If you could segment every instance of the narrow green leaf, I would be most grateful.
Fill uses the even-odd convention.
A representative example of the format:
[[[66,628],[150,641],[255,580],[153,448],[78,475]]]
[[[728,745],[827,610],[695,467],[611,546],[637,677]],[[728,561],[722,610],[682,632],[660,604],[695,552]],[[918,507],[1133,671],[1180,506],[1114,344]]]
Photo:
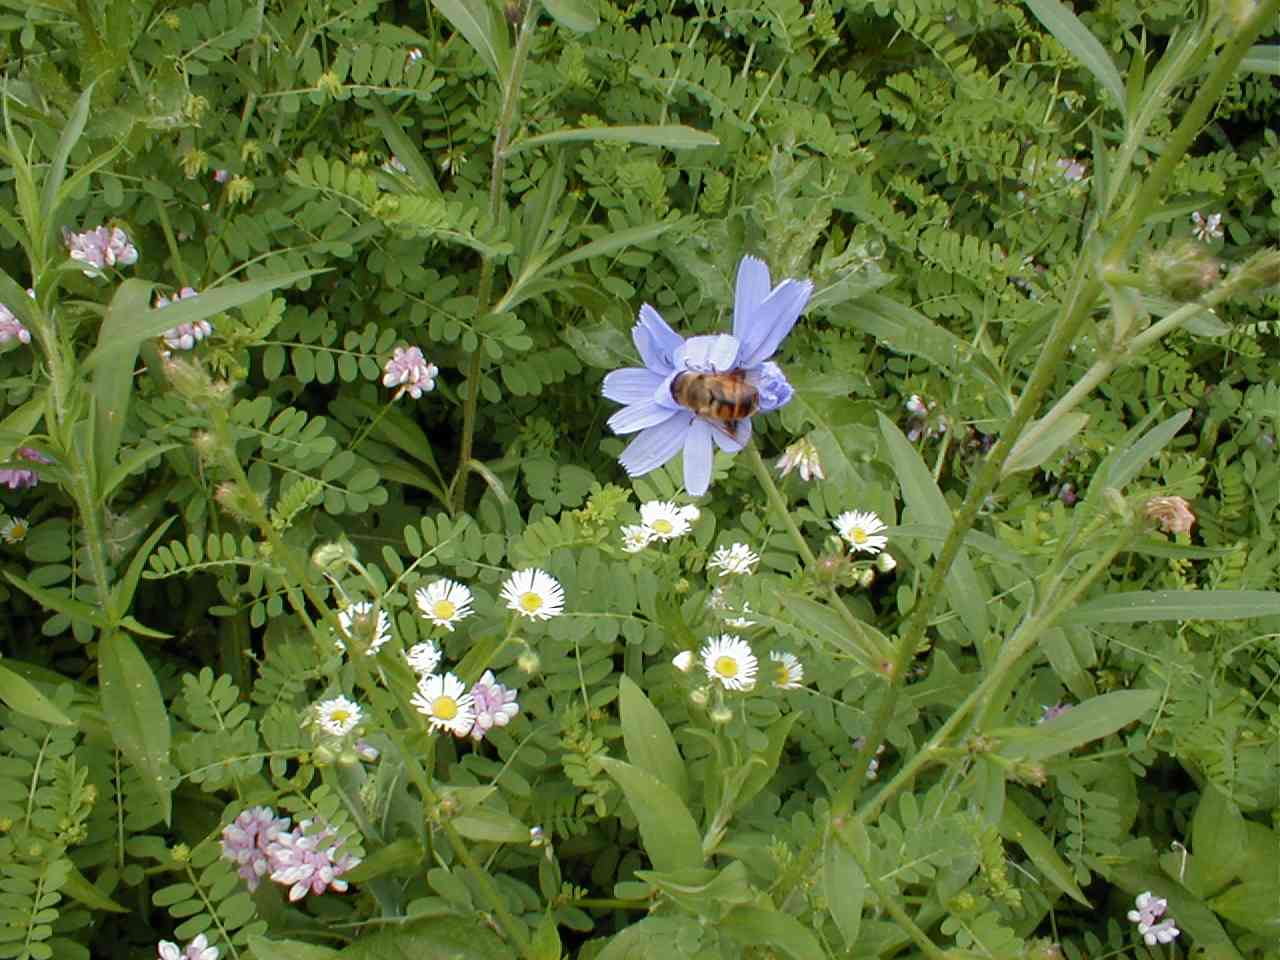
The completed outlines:
[[[950,531],[952,515],[944,497],[918,453],[896,425],[881,413],[878,417],[881,434],[887,446],[906,505],[918,518],[928,524],[942,526]],[[946,577],[945,590],[951,606],[960,616],[975,643],[986,640],[989,627],[986,605],[990,599],[989,592],[970,562],[967,551],[961,546]]]
[[[827,955],[814,934],[794,917],[777,911],[756,907],[744,906],[731,911],[718,926],[719,930],[745,946],[767,945],[781,951],[794,960],[827,960]]]
[[[41,217],[48,235],[55,229],[57,220],[56,211],[58,193],[65,178],[71,152],[82,134],[88,118],[95,81],[90,83],[80,96],[68,116],[46,172],[41,195]],[[53,237],[47,235],[44,239],[47,245]]]
[[[130,913],[132,908],[126,908],[104,894],[87,879],[73,863],[68,863],[69,874],[61,888],[61,892],[93,910],[117,913]]]
[[[250,935],[247,942],[255,957],[268,958],[272,960],[335,960],[339,955],[339,951],[330,947],[293,940],[272,939],[258,935]]]
[[[1014,446],[1003,468],[1002,476],[1007,477],[1015,473],[1034,469],[1043,463],[1080,433],[1089,422],[1089,415],[1079,412],[1069,412],[1061,417],[1046,430],[1027,445],[1020,439]]]
[[[608,775],[619,784],[637,820],[645,851],[656,869],[665,872],[699,869],[703,866],[701,841],[697,827],[688,809],[672,789],[647,772],[615,758],[601,757],[597,759]]]
[[[133,371],[141,338],[133,342],[133,349],[123,348],[124,331],[138,324],[138,318],[146,316],[154,283],[136,278],[130,278],[121,283],[109,305],[100,327],[99,345],[113,344],[112,352],[104,354],[93,375],[93,394],[95,401],[96,457],[100,486],[106,483],[116,465],[117,452],[127,416],[133,383]]]
[[[431,0],[432,5],[440,12],[475,51],[484,64],[502,85],[506,85],[510,68],[510,51],[506,24],[498,17],[490,0]]]
[[[818,649],[837,650],[855,659],[865,669],[879,671],[892,652],[891,645],[886,637],[871,625],[858,622],[858,630],[854,634],[844,619],[828,606],[798,594],[786,593],[782,612],[788,619],[775,621],[777,626],[793,628],[789,632],[810,642]]]
[[[661,147],[673,150],[693,149],[719,146],[720,142],[714,135],[683,125],[633,125],[629,126],[610,126],[566,129],[516,140],[506,148],[505,155],[510,156],[534,148],[570,142],[617,141]]]
[[[1005,803],[998,829],[1001,836],[1006,840],[1020,845],[1031,861],[1053,885],[1079,903],[1088,908],[1090,904],[1076,883],[1071,869],[1058,853],[1048,836],[1011,800]]]
[[[1172,439],[1189,421],[1192,411],[1187,409],[1165,420],[1135,440],[1119,444],[1116,451],[1105,459],[1096,472],[1104,486],[1120,488],[1129,483],[1155,455],[1165,448]]]
[[[842,936],[847,950],[852,950],[859,936],[867,886],[865,876],[853,855],[834,832],[828,834],[824,853],[823,874],[824,895],[828,909]]]
[[[1062,617],[1059,624],[1139,623],[1156,621],[1227,620],[1249,619],[1280,614],[1280,592],[1270,591],[1142,591],[1105,595],[1085,602]]]
[[[374,115],[374,124],[382,133],[393,153],[405,166],[415,184],[431,196],[438,198],[442,196],[431,165],[422,155],[417,142],[406,134],[404,130],[379,99],[372,97],[361,102],[369,107]]]
[[[1022,570],[1030,565],[1031,560],[1018,551],[989,535],[978,531],[971,530],[966,533],[964,540],[965,545],[994,559]],[[891,542],[899,540],[914,539],[923,540],[941,546],[948,534],[949,527],[936,524],[911,523],[888,528],[887,533]]]
[[[1156,706],[1160,698],[1159,692],[1151,690],[1123,690],[1105,694],[1077,705],[1056,717],[1032,727],[998,728],[985,731],[985,735],[1001,743],[999,755],[1035,762],[1048,759],[1110,734],[1137,720]]]
[[[541,273],[551,276],[573,263],[593,257],[607,255],[640,244],[650,242],[678,224],[677,220],[669,220],[608,233],[599,239],[581,246],[549,263]]]
[[[781,716],[765,729],[766,744],[763,750],[755,752],[751,755],[749,771],[738,791],[735,804],[737,809],[741,809],[772,780],[777,770],[783,750],[792,727],[800,715],[797,711]]]
[[[1122,116],[1126,114],[1126,100],[1123,82],[1118,70],[1102,45],[1075,15],[1071,10],[1057,0],[1026,0],[1027,6],[1044,25],[1090,72],[1102,87],[1110,94]]]
[[[43,387],[36,391],[32,397],[20,406],[9,413],[0,423],[0,460],[10,459],[15,448],[23,444],[34,430],[45,412],[46,392]]]
[[[1280,75],[1280,45],[1274,44],[1262,44],[1252,46],[1241,61],[1239,68],[1244,71],[1276,75]]]
[[[104,501],[109,500],[112,493],[121,483],[136,472],[140,472],[147,463],[169,451],[184,446],[178,443],[169,443],[152,447],[133,447],[117,465],[108,472],[102,483],[99,495]]]
[[[5,575],[16,587],[36,601],[45,609],[60,613],[74,620],[80,621],[104,630],[110,627],[108,620],[99,608],[84,603],[69,596],[58,594],[35,585],[9,571],[5,571]]]
[[[32,683],[0,663],[0,699],[16,713],[36,719],[53,726],[69,726],[74,722]]]
[[[135,552],[125,575],[112,588],[113,598],[112,609],[119,611],[129,610],[146,561],[159,540],[176,518],[171,516],[161,523]]]
[[[171,813],[173,768],[170,759],[171,732],[170,721],[160,689],[152,669],[130,637],[121,631],[110,631],[104,635],[99,648],[99,684],[101,705],[114,741],[131,764],[140,772],[144,785],[161,804],[167,824]]]
[[[543,5],[556,22],[573,31],[581,33],[590,32],[599,26],[598,0],[542,0]]]
[[[624,674],[620,681],[620,714],[625,746],[629,761],[671,788],[684,804],[689,802],[689,790],[685,766],[668,725],[637,684]]]

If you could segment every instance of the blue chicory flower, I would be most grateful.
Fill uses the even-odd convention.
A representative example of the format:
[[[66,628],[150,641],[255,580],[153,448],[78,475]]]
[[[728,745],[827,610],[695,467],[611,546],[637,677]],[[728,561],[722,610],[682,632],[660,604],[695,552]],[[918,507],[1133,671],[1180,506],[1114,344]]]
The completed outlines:
[[[615,434],[637,433],[618,460],[630,476],[640,476],[661,466],[683,449],[684,484],[690,496],[705,494],[711,478],[714,445],[731,454],[740,451],[752,437],[750,416],[732,422],[707,418],[681,405],[672,394],[673,383],[682,373],[725,373],[740,370],[759,395],[756,412],[767,413],[788,403],[794,391],[780,368],[769,359],[792,328],[812,295],[812,281],[787,279],[772,287],[767,265],[757,257],[744,256],[739,265],[736,284],[732,335],[720,334],[684,338],[676,334],[652,306],[643,304],[632,336],[645,366],[620,369],[607,374],[602,385],[604,397],[626,405],[608,420]]]

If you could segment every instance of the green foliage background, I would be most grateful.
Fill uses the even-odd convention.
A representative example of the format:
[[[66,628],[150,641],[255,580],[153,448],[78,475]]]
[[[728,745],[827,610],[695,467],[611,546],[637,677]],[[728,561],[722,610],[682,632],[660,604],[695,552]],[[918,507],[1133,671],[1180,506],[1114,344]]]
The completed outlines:
[[[1280,584],[1280,331],[1275,290],[1221,300],[1120,368],[1077,408],[1089,420],[989,495],[898,701],[885,697],[882,663],[921,596],[941,540],[993,438],[1001,435],[1095,235],[1108,163],[1167,59],[1183,70],[1156,101],[1127,176],[1149,174],[1220,49],[1255,4],[1101,1],[1076,11],[1127,84],[1118,94],[1023,3],[850,0],[547,0],[534,29],[516,2],[46,0],[0,5],[3,93],[12,154],[0,182],[0,267],[55,317],[59,348],[83,360],[128,303],[143,317],[151,291],[32,266],[15,157],[45,178],[58,168],[59,138],[88,104],[51,231],[120,225],[141,252],[129,275],[161,288],[234,289],[184,388],[146,341],[115,451],[80,461],[117,469],[87,516],[68,449],[46,413],[50,365],[14,341],[0,355],[0,453],[31,443],[58,456],[38,489],[0,494],[6,513],[31,522],[24,542],[2,546],[6,729],[0,773],[2,957],[152,957],[157,936],[215,935],[226,956],[313,956],[254,938],[284,934],[279,904],[249,899],[216,853],[219,828],[253,802],[329,820],[376,866],[361,897],[329,898],[287,935],[383,957],[454,937],[469,957],[516,955],[473,917],[525,936],[527,956],[1023,956],[1147,954],[1123,915],[1143,889],[1167,895],[1185,933],[1175,950],[1274,960],[1280,921],[1280,639],[1273,592]],[[634,500],[679,496],[679,467],[626,481],[598,385],[605,371],[637,362],[628,334],[640,302],[652,303],[685,336],[726,328],[737,261],[748,252],[817,289],[781,358],[798,396],[755,428],[766,458],[806,435],[822,454],[826,482],[782,484],[793,521],[819,553],[837,513],[872,508],[892,524],[897,571],[838,601],[864,628],[853,638],[745,462],[722,458],[693,537],[640,559],[618,549]],[[412,609],[412,590],[442,574],[469,583],[478,595],[476,626],[445,638],[447,657],[521,687],[521,715],[485,747],[379,739],[385,771],[417,752],[442,793],[418,810],[389,771],[362,780],[316,763],[297,717],[310,701],[369,678],[309,637],[345,598],[378,600],[406,648],[428,631]],[[1201,252],[1235,268],[1280,236],[1275,27],[1251,51],[1142,229],[1127,281],[1142,323],[1177,310],[1176,274],[1195,211],[1220,213],[1226,234]],[[889,704],[881,783],[909,763],[995,665],[1047,584],[1083,575],[1115,524],[1107,481],[1120,475],[1129,517],[1154,493],[1188,497],[1198,518],[1192,538],[1147,533],[1103,568],[1075,615],[1050,628],[951,752],[843,835],[829,804],[858,773],[876,709]],[[707,605],[709,551],[740,539],[764,557],[733,599],[754,610],[763,646],[799,652],[812,681],[806,694],[753,698],[716,734],[668,662],[722,626]],[[626,734],[641,728],[676,745],[688,781],[677,803],[704,825],[729,810],[714,858],[688,864],[645,828],[670,813]],[[572,614],[511,639],[496,592],[507,571],[533,565],[562,580]],[[1089,606],[1107,594],[1198,589],[1252,599],[1226,614],[1128,617]],[[381,367],[397,344],[419,345],[441,373],[424,400],[390,402]],[[1047,394],[1052,403],[1113,350],[1107,309],[1091,313]],[[137,743],[126,746],[107,680],[142,671],[173,719],[136,718]],[[349,543],[364,565],[326,580],[305,559],[320,543]],[[374,906],[419,917],[394,947],[361,934]],[[1079,702],[1079,730],[1035,733],[1044,705]],[[69,406],[67,424],[103,422],[88,400]],[[554,839],[554,856],[520,840],[537,823]],[[381,817],[374,845],[350,796]],[[905,410],[912,395],[933,404],[927,423]],[[465,837],[492,888],[466,871]],[[1163,441],[1123,461],[1164,423]]]

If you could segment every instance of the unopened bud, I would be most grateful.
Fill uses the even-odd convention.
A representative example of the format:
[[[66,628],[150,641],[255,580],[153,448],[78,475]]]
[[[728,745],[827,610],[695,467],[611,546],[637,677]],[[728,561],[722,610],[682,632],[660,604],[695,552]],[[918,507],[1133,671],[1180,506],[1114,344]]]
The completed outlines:
[[[1259,251],[1233,270],[1225,282],[1231,289],[1232,294],[1247,295],[1271,291],[1280,287],[1280,249],[1267,248]]]
[[[872,568],[866,568],[859,573],[858,578],[859,585],[864,588],[870,588],[873,584],[875,580],[875,570]]]
[[[1220,262],[1202,243],[1187,239],[1171,244],[1163,250],[1148,257],[1147,265],[1158,287],[1175,300],[1195,300],[1217,284],[1220,276]]]
[[[164,362],[163,369],[166,378],[178,393],[194,405],[206,408],[214,391],[211,378],[199,364],[187,359],[178,359],[171,357]]]
[[[677,654],[672,661],[673,665],[682,673],[688,673],[692,669],[694,662],[694,653],[688,649]]]
[[[718,725],[726,725],[733,719],[733,711],[727,707],[720,705],[711,710],[709,716],[712,722]]]
[[[540,658],[538,654],[531,649],[527,649],[517,657],[517,664],[520,670],[525,673],[531,675],[538,673],[540,670]]]
[[[312,554],[312,561],[318,568],[326,573],[337,575],[345,570],[347,566],[356,559],[356,551],[348,541],[326,543],[318,547]]]
[[[690,702],[699,707],[705,707],[708,701],[708,694],[705,688],[700,687],[693,690],[689,693],[689,698]]]
[[[214,498],[224,512],[236,519],[245,522],[252,522],[256,495],[251,491],[243,489],[239,484],[228,480],[217,487],[214,494]]]
[[[878,554],[875,560],[875,568],[881,573],[888,573],[892,571],[896,568],[897,564],[892,554],[885,552]]]

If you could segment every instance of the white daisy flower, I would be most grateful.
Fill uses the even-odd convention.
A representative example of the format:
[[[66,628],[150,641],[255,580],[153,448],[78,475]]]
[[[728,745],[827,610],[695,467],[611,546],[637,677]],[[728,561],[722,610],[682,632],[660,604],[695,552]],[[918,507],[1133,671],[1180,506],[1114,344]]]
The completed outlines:
[[[355,728],[362,718],[362,711],[359,705],[343,696],[339,696],[331,699],[319,702],[314,706],[315,722],[328,733],[334,736],[345,736]]]
[[[730,690],[745,691],[754,687],[758,662],[747,643],[737,636],[725,634],[708,641],[701,650],[699,654],[706,672],[710,678]]]
[[[693,652],[689,650],[684,650],[677,654],[672,660],[673,665],[682,673],[687,673],[692,669],[694,658]]]
[[[472,593],[466,586],[448,579],[440,579],[416,591],[415,596],[417,606],[423,617],[429,620],[434,624],[452,632],[456,623],[472,614],[471,604],[473,599]]]
[[[564,591],[559,582],[549,574],[539,569],[515,571],[501,589],[501,596],[507,603],[507,608],[522,616],[536,620],[547,620],[562,614],[564,605]]]
[[[654,537],[652,530],[643,524],[623,526],[621,530],[623,550],[629,553],[636,553],[645,549]]]
[[[354,639],[358,637],[368,644],[367,654],[372,655],[391,639],[391,628],[390,619],[386,611],[379,609],[375,629],[370,621],[374,606],[372,603],[366,601],[352,604],[338,614],[339,623],[347,638]]]
[[[847,511],[839,515],[833,522],[834,527],[855,552],[864,552],[874,555],[882,551],[887,543],[887,537],[880,533],[887,527],[874,512]]]
[[[421,677],[434,673],[442,658],[442,653],[438,646],[431,642],[421,642],[414,645],[405,652],[405,656],[412,669]]]
[[[798,689],[803,686],[804,670],[803,666],[796,656],[788,652],[772,651],[769,655],[770,660],[774,663],[774,670],[773,683],[777,688],[785,690]]]
[[[654,539],[667,541],[687,533],[690,528],[690,522],[684,509],[669,501],[648,501],[640,505],[640,513],[643,526],[647,528]]]
[[[745,544],[738,541],[727,547],[722,546],[716,549],[707,564],[707,569],[718,569],[721,577],[732,575],[746,575],[752,573],[760,558]]]
[[[429,675],[420,679],[417,690],[411,697],[411,704],[427,718],[433,731],[446,730],[459,737],[467,736],[474,725],[475,719],[474,699],[460,679],[451,673]]]
[[[12,545],[24,541],[30,529],[27,521],[23,518],[15,516],[6,520],[0,527],[0,537],[7,543]]]

